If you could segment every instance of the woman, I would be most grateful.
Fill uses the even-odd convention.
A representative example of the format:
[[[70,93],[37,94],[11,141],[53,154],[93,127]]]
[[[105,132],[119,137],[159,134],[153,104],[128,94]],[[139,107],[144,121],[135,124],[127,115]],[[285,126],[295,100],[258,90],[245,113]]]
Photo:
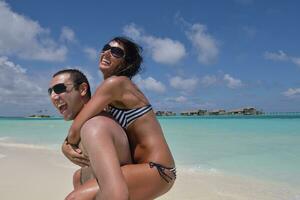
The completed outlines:
[[[149,102],[144,95],[132,81],[132,77],[138,73],[142,62],[142,58],[140,54],[140,47],[129,39],[121,37],[116,37],[103,47],[99,61],[99,67],[103,75],[104,80],[98,88],[92,98],[76,117],[72,124],[67,138],[67,142],[75,145],[79,143],[80,139],[80,130],[85,122],[99,113],[104,109],[114,117],[114,118],[122,127],[126,131],[129,141],[133,164],[122,166],[122,172],[129,191],[130,199],[153,199],[167,192],[172,186],[176,178],[175,165],[172,155],[164,137],[162,130]],[[105,172],[100,171],[97,167],[97,158],[91,159],[94,155],[89,155],[91,162],[91,167],[100,187],[103,191],[109,186],[101,184],[110,178],[105,176]],[[99,192],[97,197],[101,198],[101,192]],[[88,145],[83,143],[83,146]]]

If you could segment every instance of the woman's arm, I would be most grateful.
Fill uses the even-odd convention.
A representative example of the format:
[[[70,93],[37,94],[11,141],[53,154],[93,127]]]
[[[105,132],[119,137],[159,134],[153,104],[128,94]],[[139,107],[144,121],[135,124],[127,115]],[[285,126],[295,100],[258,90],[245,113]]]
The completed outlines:
[[[86,121],[100,113],[102,111],[106,108],[108,104],[115,100],[117,100],[121,97],[122,93],[122,91],[123,79],[118,77],[111,77],[107,79],[97,88],[95,93],[90,100],[83,108],[74,120],[69,130],[68,136],[67,138],[67,142],[71,144],[78,144],[80,140],[80,130],[83,125]]]
[[[88,157],[83,154],[80,148],[75,148],[71,145],[66,143],[68,142],[64,141],[62,145],[61,149],[64,155],[73,163],[82,167],[87,166],[91,165],[90,164]]]

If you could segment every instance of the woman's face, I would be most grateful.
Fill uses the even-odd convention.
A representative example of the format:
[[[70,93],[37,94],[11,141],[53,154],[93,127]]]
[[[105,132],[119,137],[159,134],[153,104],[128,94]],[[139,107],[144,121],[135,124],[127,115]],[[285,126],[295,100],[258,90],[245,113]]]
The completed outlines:
[[[123,45],[115,41],[111,41],[110,43],[104,46],[102,52],[100,53],[99,66],[99,67],[105,78],[112,76],[120,67],[124,64],[125,52]]]

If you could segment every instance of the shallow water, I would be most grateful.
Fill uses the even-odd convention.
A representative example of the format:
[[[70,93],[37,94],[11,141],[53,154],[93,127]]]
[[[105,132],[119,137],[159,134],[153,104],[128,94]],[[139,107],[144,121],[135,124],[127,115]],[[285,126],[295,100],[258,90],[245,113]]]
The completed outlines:
[[[239,117],[226,117],[160,117],[159,120],[176,161],[177,166],[187,171],[198,171],[210,173],[219,173],[249,176],[265,180],[284,183],[293,185],[300,184],[300,116],[263,116],[255,117],[251,116]],[[62,142],[67,134],[70,122],[66,122],[61,119],[36,119],[14,118],[0,118],[0,145],[4,146],[28,148],[47,148],[59,150]]]

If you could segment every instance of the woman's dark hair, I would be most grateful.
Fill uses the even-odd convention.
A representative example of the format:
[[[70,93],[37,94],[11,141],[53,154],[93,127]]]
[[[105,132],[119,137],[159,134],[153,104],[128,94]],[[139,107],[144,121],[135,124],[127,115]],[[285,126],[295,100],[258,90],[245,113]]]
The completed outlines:
[[[116,37],[111,40],[111,41],[115,41],[119,43],[124,46],[125,52],[125,66],[122,67],[118,69],[119,70],[115,72],[114,75],[121,76],[126,76],[131,79],[134,76],[141,71],[141,64],[143,61],[143,59],[141,55],[142,49],[143,48],[130,39],[125,37]]]

